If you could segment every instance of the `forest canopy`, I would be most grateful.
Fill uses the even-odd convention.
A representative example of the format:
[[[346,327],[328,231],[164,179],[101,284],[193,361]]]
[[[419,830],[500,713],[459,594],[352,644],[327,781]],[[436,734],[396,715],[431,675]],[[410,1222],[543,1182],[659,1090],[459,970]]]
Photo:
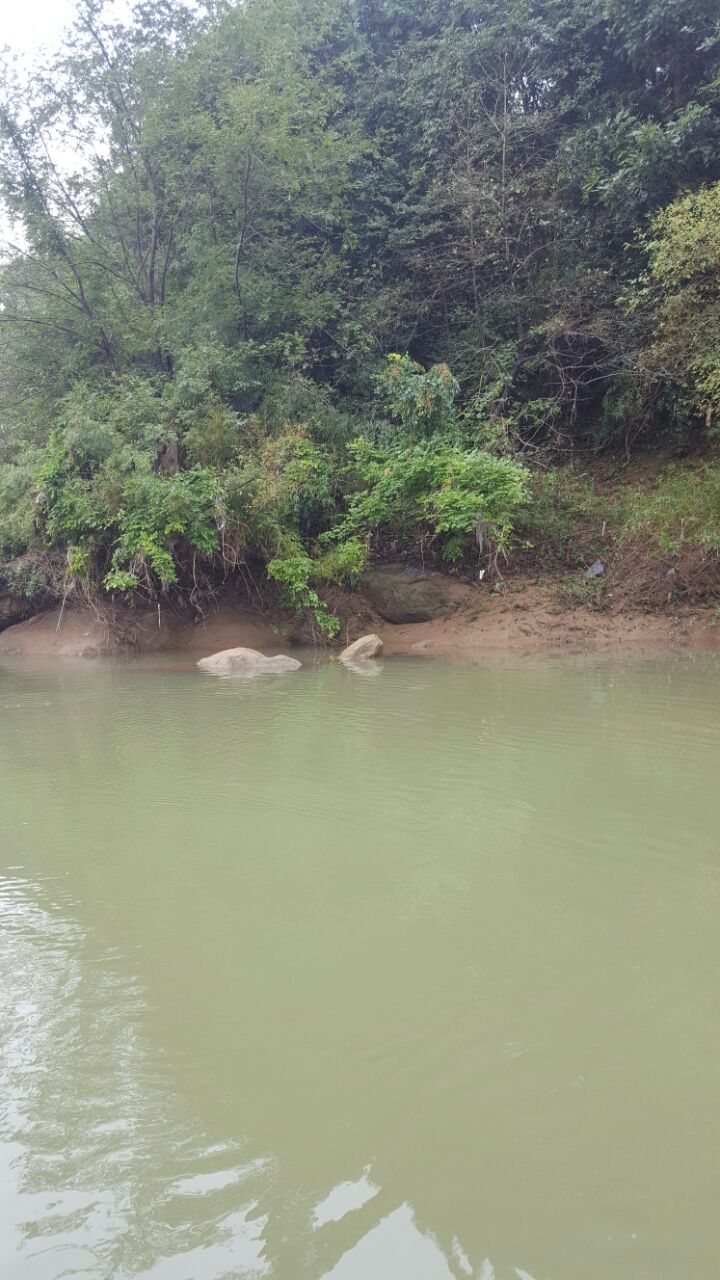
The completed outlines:
[[[280,584],[289,603],[331,634],[335,624],[317,591],[323,583],[352,584],[374,550],[409,547],[422,538],[445,560],[460,560],[480,539],[493,555],[508,545],[532,498],[531,470],[541,461],[578,452],[655,447],[713,430],[720,399],[720,16],[716,0],[259,0],[188,7],[172,0],[147,0],[122,24],[97,0],[79,0],[74,27],[56,56],[26,74],[6,55],[0,73],[0,196],[4,208],[0,287],[0,562],[30,590],[72,580],[96,591],[202,594],[202,585],[256,567]]]

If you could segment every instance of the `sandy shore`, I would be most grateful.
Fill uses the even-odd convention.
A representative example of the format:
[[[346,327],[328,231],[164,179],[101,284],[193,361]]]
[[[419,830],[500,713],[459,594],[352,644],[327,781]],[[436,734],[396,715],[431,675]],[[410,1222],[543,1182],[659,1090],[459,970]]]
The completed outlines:
[[[570,607],[559,600],[557,584],[523,580],[512,583],[503,594],[474,591],[455,614],[431,623],[395,627],[382,624],[377,628],[383,639],[388,653],[416,653],[468,656],[485,652],[515,654],[547,652],[554,654],[602,651],[617,652],[684,648],[705,649],[720,648],[720,619],[712,610],[677,608],[660,613],[626,611],[615,613],[595,611],[582,606]]]
[[[387,654],[466,656],[487,654],[562,653],[649,651],[689,648],[703,650],[720,649],[720,618],[715,610],[678,607],[659,613],[632,612],[608,613],[562,604],[556,583],[515,579],[502,592],[457,584],[458,609],[447,617],[424,623],[394,625],[380,619],[359,595],[344,596],[333,602],[344,620],[340,640],[345,643],[370,630],[381,635]],[[121,610],[111,626],[88,611],[54,609],[0,632],[0,655],[19,656],[95,657],[123,652],[182,652],[199,657],[227,648],[242,645],[275,654],[307,641],[290,619],[268,618],[235,604],[225,604],[202,622],[191,624],[166,611]]]

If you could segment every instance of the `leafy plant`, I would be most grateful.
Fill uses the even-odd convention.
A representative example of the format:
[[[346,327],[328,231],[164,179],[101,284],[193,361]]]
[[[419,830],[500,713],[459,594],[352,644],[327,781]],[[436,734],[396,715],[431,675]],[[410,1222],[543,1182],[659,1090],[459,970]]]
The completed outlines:
[[[118,512],[119,533],[112,556],[112,567],[103,580],[106,589],[127,590],[144,582],[152,585],[152,575],[164,588],[178,581],[176,558],[172,550],[178,539],[192,551],[210,557],[218,547],[216,520],[217,481],[213,473],[207,469],[198,467],[172,477],[148,476],[133,480],[126,492],[127,505]]]
[[[661,319],[655,349],[681,385],[687,388],[698,410],[704,414],[709,424],[720,409],[720,339],[718,335],[718,317],[720,313],[720,182],[711,187],[683,196],[658,213],[652,221],[652,235],[644,242],[650,265],[649,277],[658,296]]]
[[[272,560],[267,567],[268,576],[281,585],[283,598],[286,604],[298,614],[308,612],[311,616],[314,624],[323,638],[332,639],[340,629],[339,619],[330,613],[327,607],[310,585],[313,566],[310,557],[302,551],[298,551],[294,554]]]
[[[367,563],[368,557],[368,548],[366,543],[355,537],[349,537],[323,549],[313,563],[312,572],[313,580],[317,583],[327,583],[342,587],[348,587],[352,590],[357,583]],[[328,541],[332,542],[333,533],[329,539],[320,537],[321,546]]]
[[[443,539],[445,558],[455,560],[463,554],[471,535],[492,541],[498,551],[504,551],[510,543],[517,514],[527,499],[528,474],[522,464],[476,449],[466,450],[438,436],[416,444],[399,443],[383,446],[359,439],[352,444],[350,472],[356,490],[350,498],[348,514],[341,527],[344,534],[387,529],[403,536],[411,535],[422,524]]]
[[[13,461],[0,465],[0,563],[21,554],[36,540],[35,521],[37,510],[35,499],[38,464],[38,452],[33,449],[27,449]]]
[[[377,380],[377,389],[383,398],[385,412],[410,434],[417,437],[446,432],[456,424],[454,404],[460,386],[446,364],[436,364],[428,371],[407,355],[390,354],[386,358],[385,368]]]

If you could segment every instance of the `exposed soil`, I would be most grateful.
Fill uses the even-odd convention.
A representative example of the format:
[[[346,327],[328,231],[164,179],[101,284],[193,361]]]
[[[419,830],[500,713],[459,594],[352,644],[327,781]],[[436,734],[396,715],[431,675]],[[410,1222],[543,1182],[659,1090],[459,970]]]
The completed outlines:
[[[236,608],[222,608],[202,622],[192,624],[166,611],[117,608],[112,619],[101,619],[88,609],[67,608],[64,612],[58,607],[0,632],[0,655],[83,657],[88,659],[127,652],[164,652],[185,651],[201,657],[229,647],[244,646],[276,654],[287,648],[287,639],[277,633],[270,622],[255,614]]]
[[[503,593],[473,591],[455,615],[431,623],[391,627],[381,623],[376,629],[383,639],[387,653],[410,653],[466,656],[485,653],[529,654],[543,652],[554,654],[602,651],[610,653],[653,651],[683,647],[702,649],[720,648],[720,618],[711,610],[678,608],[659,613],[625,611],[611,614],[580,606],[568,606],[559,599],[557,584],[516,579]]]
[[[659,612],[624,611],[609,613],[563,603],[557,581],[515,577],[500,593],[485,585],[469,586],[458,582],[452,588],[459,607],[449,616],[428,622],[397,625],[380,620],[361,595],[336,594],[329,604],[343,619],[339,642],[348,643],[367,631],[378,632],[388,654],[463,656],[498,654],[658,651],[669,648],[720,649],[720,617],[714,609],[676,605]],[[54,609],[0,632],[0,655],[88,657],[125,652],[184,652],[198,657],[241,645],[271,654],[287,651],[297,644],[307,644],[310,636],[286,615],[264,616],[231,602],[201,622],[192,624],[166,611],[117,610],[111,621],[100,621],[88,611]]]

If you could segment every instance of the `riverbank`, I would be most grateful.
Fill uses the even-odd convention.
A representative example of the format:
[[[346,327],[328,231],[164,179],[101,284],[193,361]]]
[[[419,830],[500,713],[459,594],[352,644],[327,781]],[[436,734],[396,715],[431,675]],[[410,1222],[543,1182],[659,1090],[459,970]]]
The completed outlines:
[[[394,624],[383,619],[362,594],[337,593],[331,604],[342,619],[341,643],[348,643],[368,630],[380,634],[387,655],[464,656],[495,654],[613,652],[686,649],[701,650],[720,649],[720,616],[714,607],[675,604],[655,613],[633,609],[605,611],[568,601],[561,579],[529,577],[513,577],[500,592],[483,585],[453,584],[454,612],[425,622]],[[100,616],[86,609],[52,609],[0,632],[0,656],[96,657],[127,652],[185,652],[199,656],[241,645],[271,654],[311,643],[311,637],[289,616],[278,611],[262,614],[233,598],[200,622],[189,622],[166,609],[148,610],[120,608]]]

